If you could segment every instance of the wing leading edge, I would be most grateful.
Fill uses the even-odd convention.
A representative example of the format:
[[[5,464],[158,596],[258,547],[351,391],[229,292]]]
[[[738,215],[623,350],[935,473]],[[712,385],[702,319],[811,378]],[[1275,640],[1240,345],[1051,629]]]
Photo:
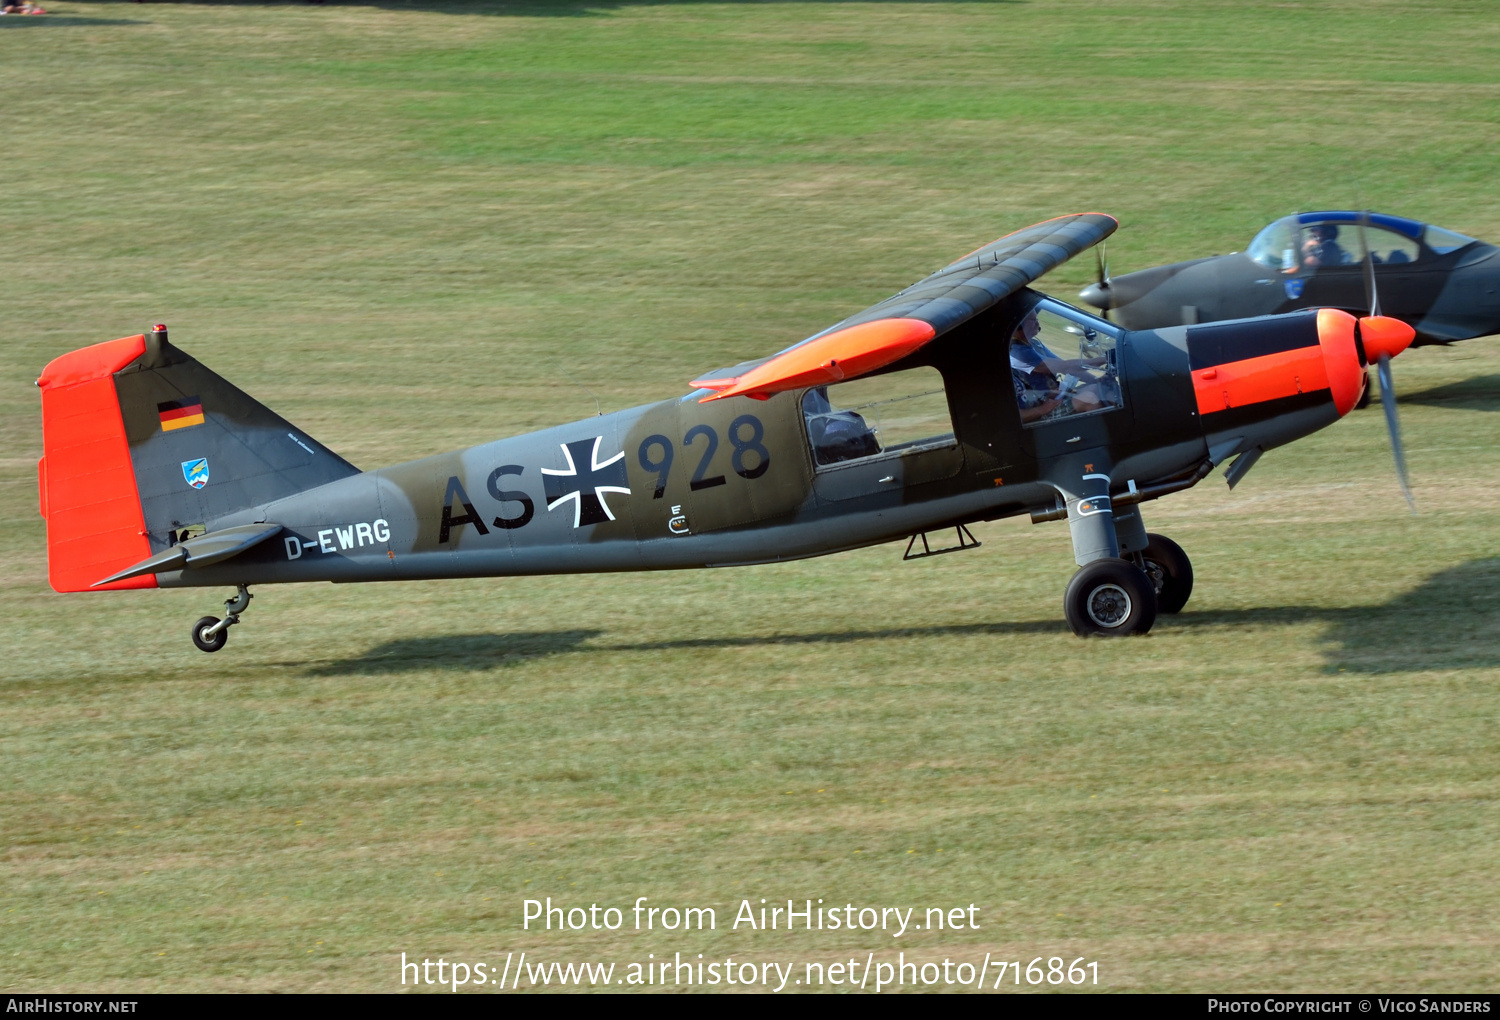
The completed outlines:
[[[1111,235],[1119,222],[1105,213],[1084,213],[1058,217],[1005,236],[954,262],[904,290],[761,362],[750,362],[696,379],[690,385],[715,391],[701,398],[702,402],[742,395],[764,400],[776,392],[837,381],[872,372],[903,357],[1030,284],[1045,273]]]

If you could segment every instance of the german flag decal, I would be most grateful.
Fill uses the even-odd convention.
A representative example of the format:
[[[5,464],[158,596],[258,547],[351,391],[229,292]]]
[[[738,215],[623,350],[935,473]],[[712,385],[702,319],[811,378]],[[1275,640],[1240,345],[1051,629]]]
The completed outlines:
[[[204,423],[205,419],[201,399],[195,396],[178,400],[158,403],[158,409],[162,430],[169,431],[190,427]]]

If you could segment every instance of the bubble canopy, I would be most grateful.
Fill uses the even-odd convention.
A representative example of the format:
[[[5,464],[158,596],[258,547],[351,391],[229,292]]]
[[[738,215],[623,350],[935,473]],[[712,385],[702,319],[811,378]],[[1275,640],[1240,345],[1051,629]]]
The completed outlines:
[[[1475,239],[1449,230],[1406,218],[1377,213],[1337,210],[1294,214],[1278,219],[1261,230],[1246,249],[1246,254],[1257,262],[1272,268],[1290,269],[1295,266],[1296,252],[1310,230],[1321,227],[1331,239],[1339,236],[1340,228],[1347,228],[1349,233],[1344,236],[1357,247],[1358,226],[1364,219],[1370,232],[1377,231],[1413,242],[1433,254],[1443,255],[1475,243]],[[1371,247],[1380,247],[1375,240]]]

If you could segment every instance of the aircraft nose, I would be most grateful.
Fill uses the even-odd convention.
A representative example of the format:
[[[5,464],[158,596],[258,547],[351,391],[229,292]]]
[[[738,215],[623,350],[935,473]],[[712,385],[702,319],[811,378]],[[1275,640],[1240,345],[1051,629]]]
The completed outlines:
[[[1108,284],[1097,282],[1086,287],[1079,292],[1079,297],[1083,302],[1102,310],[1108,310],[1112,307],[1110,288]]]
[[[1415,340],[1415,331],[1412,326],[1401,320],[1385,316],[1367,316],[1359,319],[1359,332],[1367,360],[1372,363],[1377,362],[1382,356],[1393,357],[1404,351]]]

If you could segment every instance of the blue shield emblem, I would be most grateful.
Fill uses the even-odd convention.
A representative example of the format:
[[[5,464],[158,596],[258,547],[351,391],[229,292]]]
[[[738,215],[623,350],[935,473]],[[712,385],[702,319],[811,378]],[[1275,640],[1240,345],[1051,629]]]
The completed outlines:
[[[1305,281],[1300,279],[1292,279],[1284,281],[1284,287],[1287,298],[1294,301],[1300,299],[1304,291]]]
[[[206,458],[181,462],[181,468],[185,479],[189,485],[195,489],[201,489],[206,485],[209,479],[209,469]]]

